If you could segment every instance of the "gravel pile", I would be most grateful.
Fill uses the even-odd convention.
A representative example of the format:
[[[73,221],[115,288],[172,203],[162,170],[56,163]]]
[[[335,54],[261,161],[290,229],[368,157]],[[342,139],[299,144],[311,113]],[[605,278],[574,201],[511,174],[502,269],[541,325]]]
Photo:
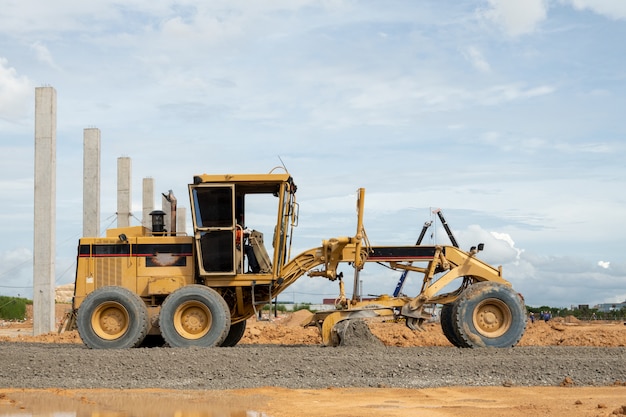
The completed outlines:
[[[418,388],[448,386],[531,386],[560,385],[567,377],[577,386],[605,386],[626,380],[626,348],[558,347],[519,347],[511,349],[464,349],[436,347],[427,348],[363,347],[346,346],[333,348],[316,346],[242,345],[231,348],[145,348],[122,350],[90,350],[81,345],[38,344],[32,343],[0,343],[0,387],[29,388],[150,388],[177,389],[229,389],[274,386],[293,388],[358,387]]]

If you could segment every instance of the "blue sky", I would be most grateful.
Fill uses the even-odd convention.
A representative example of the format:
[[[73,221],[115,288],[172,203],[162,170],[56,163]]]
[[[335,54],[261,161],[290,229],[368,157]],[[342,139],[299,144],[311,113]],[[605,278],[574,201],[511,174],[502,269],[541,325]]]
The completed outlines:
[[[82,230],[82,162],[83,128],[98,127],[102,134],[102,230],[114,222],[117,157],[132,157],[134,215],[141,217],[141,180],[154,177],[158,194],[172,188],[181,206],[188,206],[186,187],[195,173],[266,173],[283,160],[299,186],[300,224],[294,236],[294,253],[319,245],[324,238],[354,234],[356,188],[366,187],[365,227],[373,245],[413,244],[424,222],[432,218],[431,208],[441,208],[463,248],[485,241],[482,259],[503,267],[505,276],[531,305],[564,306],[626,301],[626,125],[623,118],[626,98],[626,8],[624,0],[344,1],[285,0],[268,2],[167,0],[89,1],[2,0],[0,19],[0,213],[0,294],[32,296],[34,88],[48,84],[57,90],[57,285],[73,282],[76,244]],[[301,302],[335,297],[337,284],[303,276],[284,296]],[[365,293],[392,293],[399,273],[368,266],[362,275]],[[260,213],[255,227],[271,235],[271,221]],[[407,295],[420,289],[416,277],[409,276]],[[448,243],[441,229],[428,242]]]

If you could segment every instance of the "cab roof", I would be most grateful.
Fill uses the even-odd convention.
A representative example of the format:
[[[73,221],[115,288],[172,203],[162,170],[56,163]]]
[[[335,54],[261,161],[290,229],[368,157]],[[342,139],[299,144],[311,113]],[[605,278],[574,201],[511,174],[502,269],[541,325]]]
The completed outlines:
[[[279,174],[203,174],[194,176],[194,184],[211,183],[268,183],[279,183],[288,182],[291,180],[291,176],[287,173],[281,173]]]

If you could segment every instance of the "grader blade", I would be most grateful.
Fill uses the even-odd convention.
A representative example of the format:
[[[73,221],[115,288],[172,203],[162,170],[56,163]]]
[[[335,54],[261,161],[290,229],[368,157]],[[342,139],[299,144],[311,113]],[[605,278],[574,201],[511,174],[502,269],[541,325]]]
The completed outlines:
[[[414,331],[424,331],[423,327],[422,326],[425,321],[427,321],[423,318],[407,317],[405,319],[405,323],[408,328]]]
[[[364,348],[384,347],[384,342],[373,334],[366,320],[362,319],[348,319],[337,323],[333,328],[333,346],[346,346]]]
[[[350,319],[357,319],[370,318],[384,316],[391,316],[395,313],[392,308],[372,308],[368,309],[361,309],[341,310],[326,312],[316,313],[313,318],[310,324],[316,324],[320,331],[322,338],[322,344],[326,346],[336,346],[338,341],[336,337],[332,336],[335,334],[335,327],[339,322]]]

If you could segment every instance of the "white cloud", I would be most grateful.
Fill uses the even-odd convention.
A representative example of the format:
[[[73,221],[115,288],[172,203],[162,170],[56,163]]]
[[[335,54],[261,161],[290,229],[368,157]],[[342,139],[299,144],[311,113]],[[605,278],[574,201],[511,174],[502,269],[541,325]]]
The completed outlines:
[[[112,15],[116,15],[118,9],[112,6],[109,0],[95,0],[87,2],[75,2],[71,0],[59,0],[54,3],[40,0],[5,0],[2,4],[3,13],[0,14],[0,32],[9,32],[13,34],[48,31],[58,31],[60,27],[67,31],[87,29],[94,19],[84,19],[88,16],[98,16],[98,19],[109,19]]]
[[[311,116],[314,123],[325,126],[350,127],[363,124],[385,126],[407,125],[413,123],[417,115],[463,110],[477,106],[498,106],[512,102],[534,99],[554,94],[557,90],[555,86],[547,84],[527,85],[521,82],[516,82],[503,84],[471,85],[454,80],[441,80],[439,75],[429,74],[423,79],[431,79],[431,83],[425,83],[421,77],[412,76],[394,77],[387,74],[370,74],[366,76],[346,70],[321,70],[317,72],[322,80],[315,95],[310,98]],[[481,63],[480,51],[476,50],[471,58],[470,52],[466,52],[466,58],[481,71],[487,71],[491,68],[486,61]],[[317,101],[323,104],[316,105]]]
[[[506,102],[518,100],[529,99],[554,93],[557,89],[553,86],[549,85],[543,85],[527,88],[514,82],[514,84],[495,85],[488,88],[484,91],[478,93],[477,100],[486,105],[495,105]]]
[[[512,283],[514,288],[524,295],[527,304],[533,306],[546,305],[564,307],[574,304],[595,304],[609,302],[615,298],[616,284],[616,275],[608,270],[598,271],[597,265],[579,258],[567,256],[542,256],[525,251],[517,262],[502,262],[504,277]]]
[[[608,261],[598,261],[598,266],[602,267],[600,268],[608,269],[610,266],[610,262]]]
[[[595,13],[613,19],[626,19],[626,2],[623,0],[561,0],[563,3],[570,4],[577,10],[590,10]]]
[[[626,293],[621,293],[621,294],[610,297],[603,301],[605,302],[602,303],[609,303],[607,304],[613,303],[617,304],[626,302]]]
[[[18,75],[16,70],[8,65],[8,61],[4,58],[0,57],[0,119],[5,120],[10,122],[16,119],[21,119],[26,116],[34,101],[33,96],[33,85],[27,77]]]
[[[509,35],[515,37],[534,32],[539,23],[545,20],[547,16],[547,4],[545,0],[488,0],[490,5],[489,9],[483,10],[479,10],[479,15],[497,24]]]
[[[180,42],[192,42],[198,44],[212,44],[242,35],[252,28],[252,24],[248,20],[249,17],[236,13],[225,18],[216,15],[214,10],[207,10],[199,14],[195,14],[187,19],[180,16],[174,16],[165,21],[159,29],[161,33],[158,35],[162,37],[159,47],[163,47],[164,43],[174,45]]]
[[[523,249],[519,249],[515,247],[515,243],[511,236],[507,233],[497,232],[491,232],[491,235],[496,239],[500,241],[502,241],[509,245],[509,247],[513,250],[516,255],[515,258],[515,262],[518,262],[521,256],[524,251]]]
[[[463,50],[463,54],[466,60],[468,60],[478,71],[487,73],[491,71],[490,64],[487,62],[482,53],[477,47],[471,46]]]
[[[38,60],[46,64],[52,68],[58,70],[59,68],[56,63],[55,63],[51,53],[47,47],[41,42],[37,41],[32,44],[31,47],[35,52]]]

